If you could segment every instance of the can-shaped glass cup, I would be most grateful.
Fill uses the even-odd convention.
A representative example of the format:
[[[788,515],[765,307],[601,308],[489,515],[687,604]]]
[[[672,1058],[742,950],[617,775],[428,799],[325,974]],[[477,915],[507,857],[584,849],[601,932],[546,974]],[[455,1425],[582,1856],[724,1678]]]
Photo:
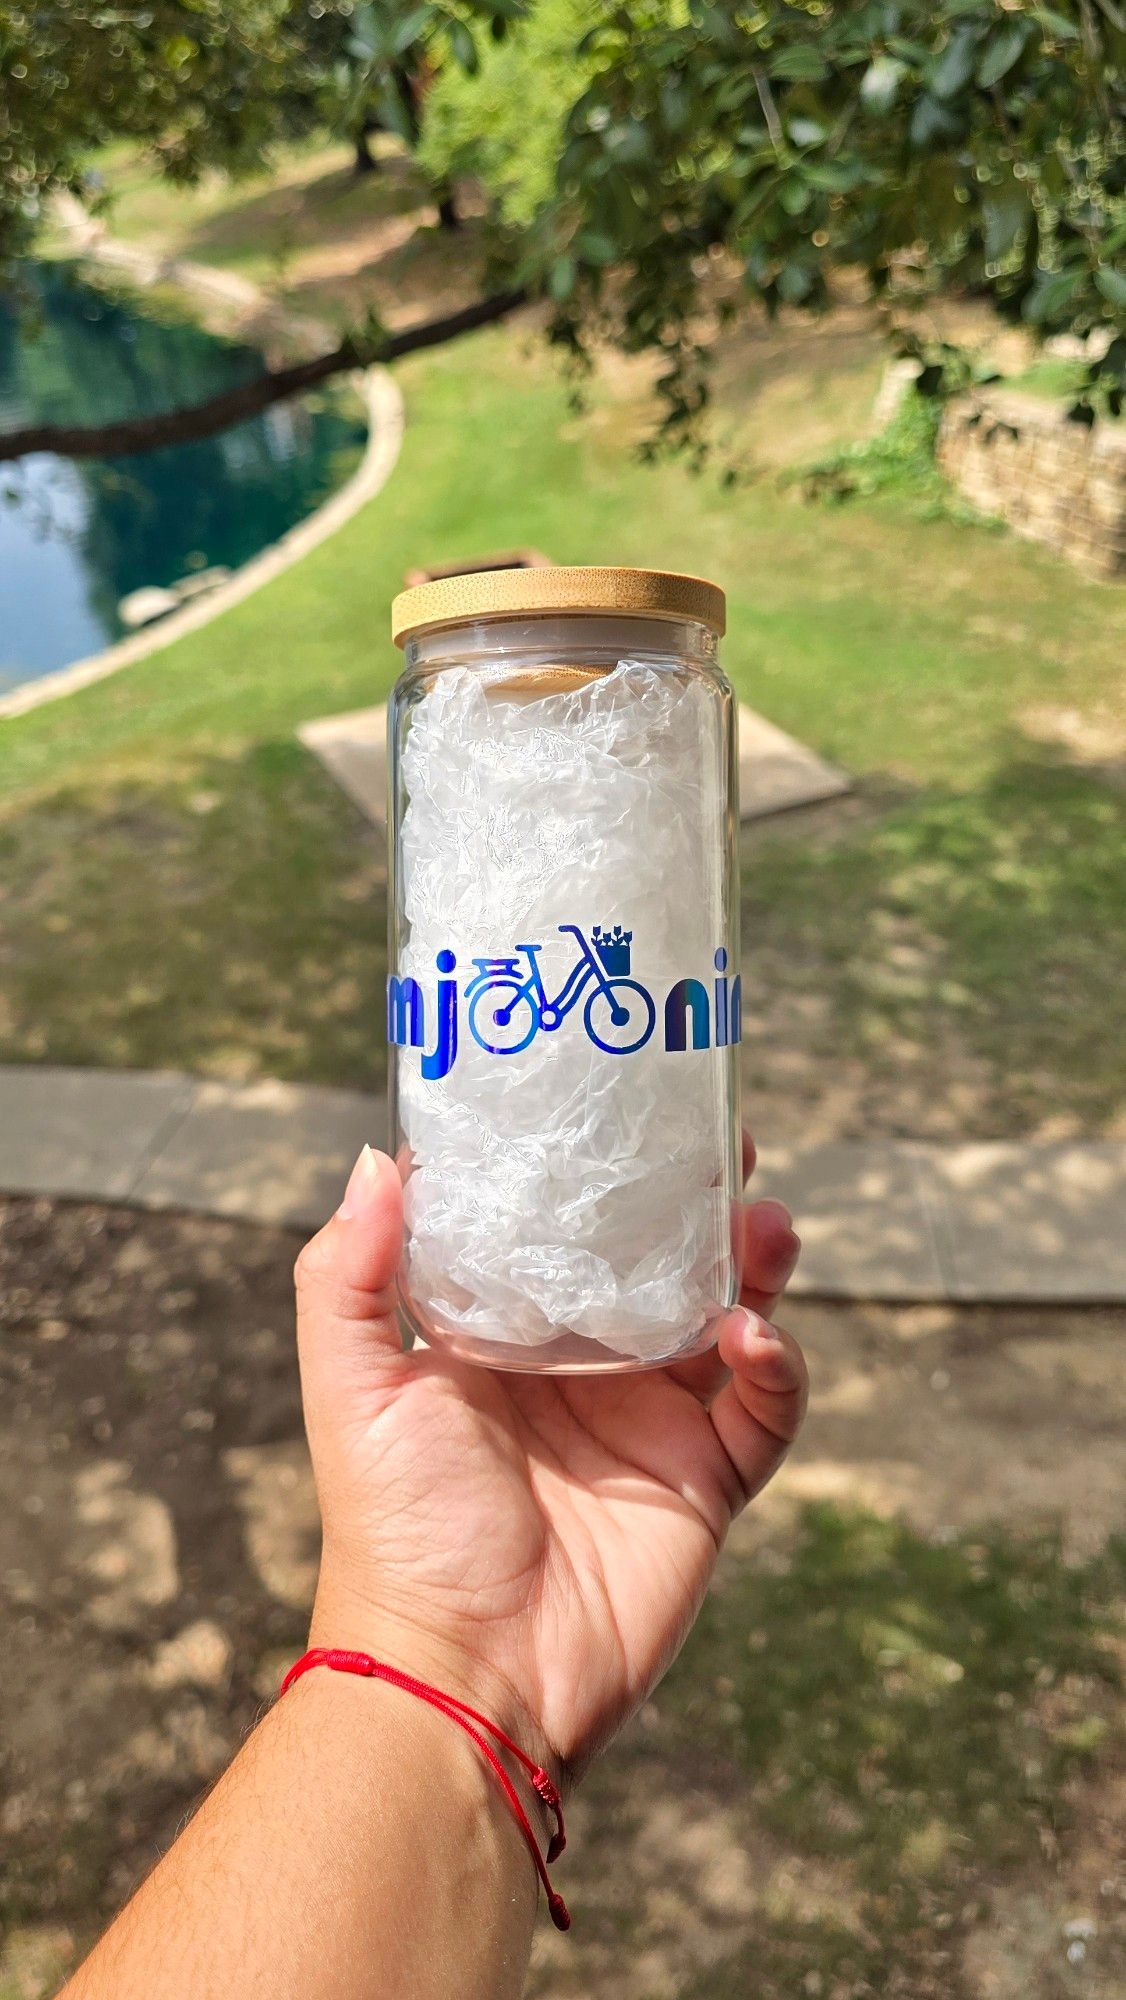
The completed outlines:
[[[469,1361],[529,1372],[624,1372],[686,1358],[714,1344],[716,1319],[737,1297],[740,1283],[738,1053],[741,1028],[736,857],[738,819],[734,697],[716,662],[725,611],[722,591],[698,578],[637,570],[542,567],[439,579],[403,593],[393,607],[393,635],[406,657],[389,709],[390,952],[387,1003],[392,1141],[404,1180],[406,1231],[398,1288],[414,1334]]]

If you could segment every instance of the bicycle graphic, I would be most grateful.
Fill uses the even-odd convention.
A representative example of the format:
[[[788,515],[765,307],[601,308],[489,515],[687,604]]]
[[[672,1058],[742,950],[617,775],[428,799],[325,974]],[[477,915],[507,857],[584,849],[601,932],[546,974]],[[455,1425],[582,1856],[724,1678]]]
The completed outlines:
[[[558,993],[550,999],[545,989],[539,963],[540,944],[519,944],[514,949],[529,962],[525,977],[517,956],[474,959],[478,972],[465,989],[470,1033],[481,1048],[496,1055],[515,1054],[528,1047],[539,1030],[555,1032],[591,986],[583,1016],[586,1035],[605,1053],[628,1054],[641,1049],[653,1033],[656,1009],[652,997],[640,983],[629,977],[632,934],[617,926],[609,933],[595,925],[592,944],[577,925],[563,923],[558,929],[578,940],[579,956]]]

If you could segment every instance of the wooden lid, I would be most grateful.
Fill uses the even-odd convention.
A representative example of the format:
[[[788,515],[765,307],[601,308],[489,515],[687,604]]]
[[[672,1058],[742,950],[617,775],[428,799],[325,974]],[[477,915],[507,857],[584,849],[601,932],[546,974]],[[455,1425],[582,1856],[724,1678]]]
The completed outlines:
[[[392,603],[392,639],[397,646],[423,631],[480,620],[543,615],[620,615],[699,622],[720,637],[725,630],[726,598],[719,586],[696,576],[640,569],[587,566],[552,566],[534,568],[493,570],[436,579],[400,593]]]

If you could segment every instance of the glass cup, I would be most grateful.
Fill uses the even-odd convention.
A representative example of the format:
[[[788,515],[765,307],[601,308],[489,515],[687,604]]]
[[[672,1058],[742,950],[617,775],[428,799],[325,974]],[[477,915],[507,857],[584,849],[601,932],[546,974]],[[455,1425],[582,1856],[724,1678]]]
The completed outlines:
[[[441,579],[402,594],[393,608],[393,633],[406,658],[390,707],[390,964],[388,1006],[392,1135],[405,1184],[406,1238],[399,1283],[403,1312],[417,1336],[478,1364],[530,1372],[622,1372],[687,1358],[713,1344],[716,1317],[739,1296],[738,1237],[732,1214],[742,1186],[737,1083],[741,1012],[737,930],[735,704],[717,661],[724,595],[700,579],[634,570],[544,568]]]

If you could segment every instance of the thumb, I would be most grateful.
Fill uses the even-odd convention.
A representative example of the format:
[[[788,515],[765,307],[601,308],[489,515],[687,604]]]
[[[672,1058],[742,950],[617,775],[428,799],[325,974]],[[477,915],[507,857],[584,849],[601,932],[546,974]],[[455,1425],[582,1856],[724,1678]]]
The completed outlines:
[[[365,1145],[355,1164],[338,1211],[301,1251],[295,1269],[298,1345],[302,1377],[307,1395],[371,1385],[404,1359],[396,1316],[395,1277],[399,1261],[402,1233],[402,1184],[393,1160]]]

